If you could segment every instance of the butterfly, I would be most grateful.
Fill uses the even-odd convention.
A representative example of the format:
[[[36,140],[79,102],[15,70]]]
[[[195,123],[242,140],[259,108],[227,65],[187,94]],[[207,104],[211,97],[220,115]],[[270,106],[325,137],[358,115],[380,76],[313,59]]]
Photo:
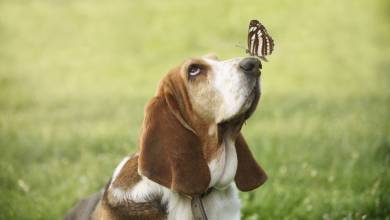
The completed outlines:
[[[247,53],[252,56],[256,56],[265,61],[267,61],[266,56],[271,54],[273,52],[274,46],[274,42],[263,25],[257,20],[251,20],[249,24],[248,35],[247,44],[248,42],[248,49],[246,49],[246,53]]]

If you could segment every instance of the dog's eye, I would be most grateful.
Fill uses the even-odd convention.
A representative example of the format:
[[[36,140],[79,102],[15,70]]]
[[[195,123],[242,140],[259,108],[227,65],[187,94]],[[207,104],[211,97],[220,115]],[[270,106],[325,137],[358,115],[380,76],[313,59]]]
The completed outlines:
[[[201,73],[201,67],[200,65],[192,64],[194,65],[190,65],[188,69],[188,75],[191,77],[196,76]]]

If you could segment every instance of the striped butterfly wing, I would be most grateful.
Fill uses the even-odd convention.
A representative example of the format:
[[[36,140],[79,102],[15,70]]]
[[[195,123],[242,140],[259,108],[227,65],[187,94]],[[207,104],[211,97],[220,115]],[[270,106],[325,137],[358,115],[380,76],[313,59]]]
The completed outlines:
[[[265,28],[259,21],[255,20],[251,20],[249,25],[248,34],[248,46],[247,53],[248,53],[252,56],[257,56],[262,59],[266,61],[266,56],[271,54],[273,51],[274,46],[274,42],[272,38],[270,37]]]

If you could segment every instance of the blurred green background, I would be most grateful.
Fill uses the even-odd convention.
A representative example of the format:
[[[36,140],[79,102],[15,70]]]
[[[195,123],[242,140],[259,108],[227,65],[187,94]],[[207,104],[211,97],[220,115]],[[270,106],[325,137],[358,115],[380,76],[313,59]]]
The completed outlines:
[[[171,68],[187,58],[215,52],[222,60],[244,55],[244,51],[234,46],[240,42],[245,45],[248,21],[256,17],[264,23],[275,40],[276,46],[274,53],[263,66],[263,94],[260,107],[244,128],[244,133],[256,156],[268,173],[269,181],[254,193],[241,193],[243,219],[324,219],[390,219],[390,2],[362,0],[232,1],[178,1],[104,0],[100,1],[20,0],[0,0],[0,219],[59,219],[78,199],[98,190],[106,183],[121,158],[136,151],[144,105],[153,96],[158,80]]]

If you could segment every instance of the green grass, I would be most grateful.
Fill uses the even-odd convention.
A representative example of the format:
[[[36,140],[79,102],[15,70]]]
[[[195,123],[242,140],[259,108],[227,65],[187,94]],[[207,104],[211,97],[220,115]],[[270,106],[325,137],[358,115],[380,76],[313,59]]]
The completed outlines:
[[[0,8],[0,219],[58,219],[80,198],[100,189],[107,180],[122,157],[136,151],[144,104],[153,96],[158,80],[171,68],[186,58],[214,52],[224,59],[244,55],[244,51],[234,46],[239,42],[245,43],[248,20],[258,18],[267,26],[276,43],[276,50],[263,70],[263,96],[257,112],[244,128],[244,133],[256,156],[271,177],[264,186],[252,193],[242,193],[243,219],[314,219],[373,219],[390,220],[390,73],[390,5],[387,1],[337,0],[215,1],[133,1],[117,0],[111,1],[1,0]]]

